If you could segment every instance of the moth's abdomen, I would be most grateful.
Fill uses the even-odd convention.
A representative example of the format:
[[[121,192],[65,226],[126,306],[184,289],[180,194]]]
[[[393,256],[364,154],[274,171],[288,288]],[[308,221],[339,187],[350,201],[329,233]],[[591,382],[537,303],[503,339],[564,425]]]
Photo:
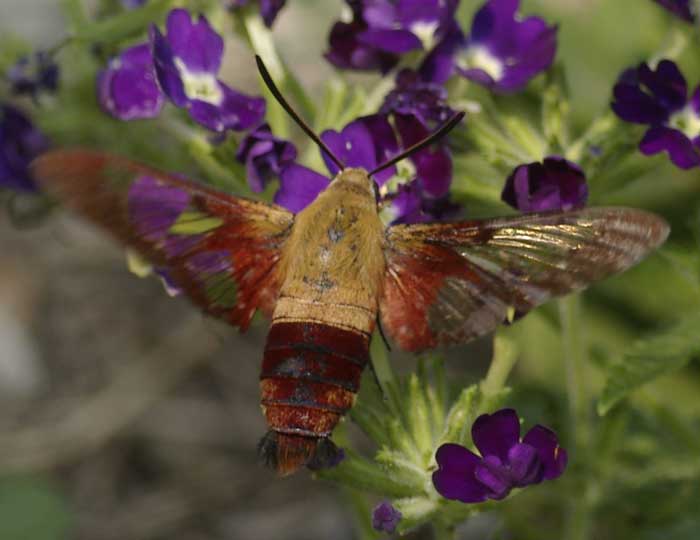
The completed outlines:
[[[333,460],[328,437],[340,419],[352,405],[359,385],[362,372],[369,358],[369,338],[366,334],[316,322],[279,322],[272,325],[267,339],[261,376],[261,403],[271,431],[261,444],[262,456],[282,474],[288,474],[305,465],[313,465],[314,461]],[[323,446],[323,456],[319,456],[319,443]]]

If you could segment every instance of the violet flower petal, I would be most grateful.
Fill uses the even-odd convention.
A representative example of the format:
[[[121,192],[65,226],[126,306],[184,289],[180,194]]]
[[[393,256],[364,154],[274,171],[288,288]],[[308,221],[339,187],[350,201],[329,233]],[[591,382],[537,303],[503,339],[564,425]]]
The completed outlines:
[[[390,71],[400,59],[397,55],[381,50],[361,42],[359,36],[368,29],[364,22],[356,20],[350,23],[340,22],[334,24],[329,35],[329,50],[323,55],[330,63],[341,69],[372,70],[378,70],[383,73]]]
[[[457,23],[453,22],[448,29],[445,36],[441,41],[425,58],[419,69],[422,79],[436,84],[443,85],[448,80],[455,70],[455,53],[466,45],[466,37]]]
[[[657,126],[651,128],[647,131],[639,145],[640,151],[646,155],[652,155],[664,151],[668,152],[671,161],[677,166],[682,169],[689,169],[700,165],[700,154],[688,137],[678,130],[663,126]]]
[[[506,497],[510,492],[513,486],[509,471],[497,456],[493,455],[488,455],[476,466],[474,474],[477,480],[486,488],[488,498],[500,500]]]
[[[175,57],[167,40],[155,25],[151,25],[149,32],[149,36],[154,65],[159,84],[163,91],[174,104],[179,107],[185,107],[189,104],[189,99],[186,94],[181,76],[175,64]]]
[[[513,92],[522,89],[532,77],[551,66],[556,52],[556,40],[557,30],[556,26],[548,27],[540,17],[531,17],[521,20],[516,14],[520,0],[488,0],[474,17],[470,35],[465,45],[467,51],[479,51],[481,56],[490,55],[487,69],[484,58],[474,65],[461,65],[457,61],[457,69],[463,76],[501,92]]]
[[[492,414],[483,414],[477,418],[472,427],[472,439],[475,445],[483,456],[497,456],[502,463],[508,462],[508,453],[511,448],[519,442],[520,424],[516,411],[512,409],[502,409]]]
[[[532,447],[536,450],[543,467],[543,478],[549,480],[559,477],[565,470],[568,460],[568,455],[565,449],[560,447],[556,433],[541,425],[537,425],[530,429],[523,439],[523,443]]]
[[[326,144],[336,157],[348,167],[360,167],[370,171],[377,165],[375,151],[372,136],[365,124],[359,120],[355,120],[344,127],[342,131],[327,130],[320,134],[322,141]],[[322,151],[322,156],[331,175],[336,175],[339,171],[338,166]]]
[[[474,475],[476,467],[481,463],[481,459],[473,453],[460,445],[450,443],[442,445],[437,451],[435,458],[439,468],[431,477],[435,488],[444,498],[470,503],[479,502],[486,500],[486,488],[478,481]]]
[[[416,175],[421,181],[426,193],[433,198],[441,197],[447,193],[452,180],[452,162],[450,152],[445,146],[438,144],[435,149],[427,148],[413,154],[411,160],[416,168]],[[413,115],[394,114],[395,121],[404,149],[422,140],[430,134],[429,130]]]
[[[157,117],[161,110],[164,102],[164,95],[157,83],[149,44],[145,43],[124,50],[120,56],[110,61],[109,66],[98,75],[97,85],[98,91],[98,100],[103,110],[115,118],[126,121],[130,120]]]
[[[189,11],[179,8],[170,11],[166,24],[168,41],[175,58],[184,63],[188,71],[199,73],[210,73],[214,75],[218,73],[223,55],[224,45],[223,39],[214,31],[205,16],[200,15],[196,23],[193,23]]]
[[[529,212],[563,210],[567,211],[584,206],[588,196],[588,189],[583,171],[575,164],[559,157],[553,156],[547,158],[541,163],[532,163],[516,167],[506,181],[501,197],[504,202],[523,212]]]
[[[669,113],[662,105],[657,102],[655,98],[644,92],[638,86],[624,82],[620,82],[614,86],[613,91],[614,100],[611,105],[614,112],[623,120],[634,123],[649,124],[656,124],[665,123],[669,117]]]
[[[642,63],[638,68],[637,73],[640,83],[648,88],[658,103],[668,111],[673,111],[681,109],[685,105],[687,97],[687,83],[684,77],[675,63],[669,60],[664,59],[659,62],[654,72],[646,63]]]
[[[37,191],[37,186],[29,171],[29,165],[34,158],[49,148],[49,142],[45,135],[34,126],[29,118],[20,110],[12,106],[0,103],[0,188],[4,187],[19,191],[28,192]]]
[[[363,123],[371,135],[375,153],[375,162],[377,166],[383,164],[399,152],[398,142],[387,116],[382,114],[377,114],[359,118],[359,121]],[[373,178],[380,187],[395,174],[397,170],[395,165],[375,174]]]
[[[218,81],[218,87],[223,97],[222,101],[219,105],[201,100],[190,100],[190,115],[197,122],[213,131],[222,132],[227,129],[238,130],[246,130],[259,123],[264,117],[266,104],[263,98],[247,96]]]
[[[286,208],[292,212],[297,213],[302,210],[309,204],[327,187],[330,182],[328,178],[306,167],[296,164],[291,164],[283,169],[280,176],[280,188],[275,195],[274,202]]]
[[[247,134],[241,142],[236,154],[236,159],[246,165],[247,178],[249,185],[254,192],[261,192],[271,177],[279,175],[283,167],[292,162],[297,156],[296,149],[292,143],[275,137],[271,132],[269,125],[264,124]]]
[[[543,477],[543,464],[536,448],[529,444],[518,443],[509,450],[508,459],[508,463],[512,482],[514,487],[522,487],[541,482]]]
[[[422,48],[421,40],[408,30],[374,29],[369,29],[359,34],[356,39],[361,43],[389,53],[398,54],[403,54],[413,50]]]

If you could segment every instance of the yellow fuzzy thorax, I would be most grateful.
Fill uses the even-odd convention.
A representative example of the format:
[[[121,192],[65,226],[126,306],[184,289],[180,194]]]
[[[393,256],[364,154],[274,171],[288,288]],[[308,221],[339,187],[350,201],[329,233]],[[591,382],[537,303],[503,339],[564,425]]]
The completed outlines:
[[[289,238],[282,251],[280,270],[282,285],[278,302],[273,317],[273,321],[313,321],[370,334],[374,326],[385,267],[383,250],[384,228],[378,215],[372,181],[364,169],[344,169],[312,203],[297,215]]]

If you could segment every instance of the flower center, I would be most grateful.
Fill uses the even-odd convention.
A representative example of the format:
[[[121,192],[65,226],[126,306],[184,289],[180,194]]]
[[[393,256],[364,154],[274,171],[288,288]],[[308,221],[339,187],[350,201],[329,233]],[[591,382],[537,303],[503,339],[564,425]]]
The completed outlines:
[[[397,164],[397,173],[379,188],[379,194],[383,197],[390,193],[398,191],[399,187],[413,180],[416,176],[416,169],[414,164],[409,160],[403,160]]]
[[[435,39],[435,32],[439,25],[438,21],[417,21],[410,27],[410,31],[419,38],[423,46],[424,50],[429,50],[433,47]]]
[[[486,48],[480,45],[474,45],[466,48],[457,55],[456,62],[459,67],[464,70],[471,69],[479,69],[487,73],[495,82],[502,78],[504,70],[504,64],[500,59],[495,56]]]
[[[683,109],[673,114],[669,120],[669,127],[679,130],[689,138],[694,139],[700,135],[700,118],[690,105],[686,105]]]
[[[223,94],[216,78],[213,74],[204,72],[200,73],[188,71],[184,63],[177,56],[174,61],[182,80],[185,94],[189,99],[202,101],[216,105],[220,105],[223,98]]]

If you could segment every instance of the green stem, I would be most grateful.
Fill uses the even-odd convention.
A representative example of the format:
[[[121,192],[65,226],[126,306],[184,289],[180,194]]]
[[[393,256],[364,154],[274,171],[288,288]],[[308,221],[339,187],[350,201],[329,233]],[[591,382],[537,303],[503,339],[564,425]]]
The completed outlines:
[[[186,146],[190,155],[206,175],[212,185],[216,187],[235,194],[245,194],[248,190],[246,181],[221,164],[213,155],[214,147],[204,136],[172,116],[163,115],[159,121],[166,129]]]
[[[262,59],[281,92],[291,94],[299,107],[301,116],[309,123],[313,124],[315,113],[315,107],[302,86],[292,73],[285,65],[279,54],[275,45],[272,33],[264,24],[257,10],[245,10],[242,16],[242,25],[238,25],[243,29],[244,37],[253,51]],[[285,138],[289,137],[289,120],[287,114],[278,103],[264,84],[263,89],[268,106],[268,121],[276,134]]]
[[[496,336],[494,340],[494,349],[491,363],[488,371],[480,386],[481,391],[485,399],[489,400],[497,397],[505,386],[505,383],[517,360],[517,349],[513,342],[502,336]]]
[[[684,51],[688,43],[688,38],[684,31],[675,22],[670,25],[671,29],[666,36],[659,52],[650,59],[650,63],[655,64],[663,59],[667,59],[676,60]]]
[[[586,347],[582,329],[581,296],[573,294],[558,301],[561,325],[566,375],[566,385],[569,402],[569,421],[570,431],[569,446],[571,454],[581,458],[587,455],[587,447],[590,443],[590,421],[588,397],[585,392],[585,382],[584,371],[586,359]],[[570,502],[565,536],[565,540],[585,540],[590,537],[592,510],[590,499],[591,483],[588,478],[584,478],[580,496]]]
[[[349,488],[342,488],[342,495],[347,500],[349,508],[351,509],[355,517],[356,529],[358,534],[359,540],[376,540],[381,536],[372,529],[371,507],[364,495],[357,491]]]

